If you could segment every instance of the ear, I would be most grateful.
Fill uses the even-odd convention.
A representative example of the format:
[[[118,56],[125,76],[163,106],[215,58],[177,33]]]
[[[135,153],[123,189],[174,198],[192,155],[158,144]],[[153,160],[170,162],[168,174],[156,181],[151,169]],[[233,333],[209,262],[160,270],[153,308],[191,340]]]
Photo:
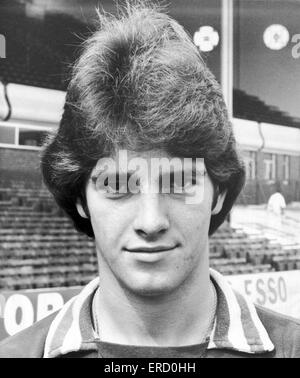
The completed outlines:
[[[222,209],[224,202],[225,199],[227,194],[227,190],[224,190],[222,193],[218,194],[217,200],[215,205],[213,209],[211,214],[214,215],[218,214]]]
[[[84,218],[88,219],[88,217],[85,210],[84,209],[82,205],[82,204],[81,200],[77,199],[76,203],[76,207],[79,214],[82,218]]]

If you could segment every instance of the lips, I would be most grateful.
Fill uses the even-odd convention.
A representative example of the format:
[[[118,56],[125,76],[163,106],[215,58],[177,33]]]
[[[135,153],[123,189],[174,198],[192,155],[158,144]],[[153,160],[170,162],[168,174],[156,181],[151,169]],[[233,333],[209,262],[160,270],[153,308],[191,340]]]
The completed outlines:
[[[170,246],[168,246],[162,245],[150,247],[148,246],[139,246],[132,248],[126,248],[124,249],[128,252],[135,253],[154,253],[165,252],[173,250],[178,247],[178,244]]]

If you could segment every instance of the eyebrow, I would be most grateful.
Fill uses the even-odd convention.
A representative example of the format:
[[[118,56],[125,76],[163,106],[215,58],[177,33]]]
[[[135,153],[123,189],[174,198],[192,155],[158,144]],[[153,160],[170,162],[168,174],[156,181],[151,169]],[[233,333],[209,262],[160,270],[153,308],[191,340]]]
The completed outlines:
[[[91,176],[91,180],[94,182],[98,179],[99,175],[103,174],[104,172],[108,177],[115,176],[117,180],[118,179],[127,177],[127,180],[137,172],[137,170],[132,170],[124,172],[114,171],[116,172],[103,169],[98,170],[100,171],[94,172]],[[194,164],[192,168],[184,169],[171,169],[170,172],[170,178],[173,179],[175,175],[181,175],[183,179],[184,175],[190,174],[193,179],[197,177],[197,173],[203,176],[207,173],[204,167],[202,170],[197,169],[195,165]],[[169,171],[167,172],[161,172],[161,169],[159,175],[158,179],[160,180],[166,176],[169,175]]]
[[[194,183],[195,182],[197,177],[202,177],[206,174],[206,170],[205,169],[201,170],[195,168],[197,167],[193,167],[189,169],[170,170],[170,181],[173,181],[176,176],[177,176],[181,177],[182,181],[183,182],[187,181],[184,179],[192,179]],[[167,176],[169,176],[169,172],[163,172],[159,174],[159,179],[160,181]]]
[[[107,170],[99,170],[91,175],[91,180],[94,182],[98,179],[99,175],[103,174],[104,173],[109,177],[116,177],[116,179],[125,178],[126,176],[128,181],[129,179],[136,171],[129,171],[123,172],[115,171],[115,172]]]

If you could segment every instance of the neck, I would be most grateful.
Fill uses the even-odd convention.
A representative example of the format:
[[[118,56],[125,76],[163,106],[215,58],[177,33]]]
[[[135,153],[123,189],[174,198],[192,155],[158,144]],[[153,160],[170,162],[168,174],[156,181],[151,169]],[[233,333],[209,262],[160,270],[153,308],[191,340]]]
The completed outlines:
[[[202,343],[207,336],[212,320],[212,315],[214,304],[214,290],[209,277],[208,263],[206,267],[201,267],[178,289],[170,293],[159,296],[139,296],[121,287],[117,281],[109,282],[105,272],[100,272],[100,288],[97,292],[95,299],[95,309],[98,321],[100,338],[103,341],[121,344],[145,346],[181,346]]]

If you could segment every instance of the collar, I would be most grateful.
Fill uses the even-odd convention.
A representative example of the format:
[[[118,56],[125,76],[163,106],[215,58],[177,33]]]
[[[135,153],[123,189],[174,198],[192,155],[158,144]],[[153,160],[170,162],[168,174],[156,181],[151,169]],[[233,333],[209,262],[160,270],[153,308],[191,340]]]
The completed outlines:
[[[274,351],[274,346],[269,337],[257,314],[255,307],[249,300],[239,293],[233,290],[224,276],[210,268],[210,276],[216,288],[218,301],[215,319],[208,346],[208,349],[229,349],[235,351],[253,354]],[[55,318],[50,326],[46,340],[44,354],[44,358],[53,358],[73,352],[93,350],[97,350],[96,340],[100,341],[94,330],[91,314],[92,303],[93,297],[99,285],[99,278],[94,278],[78,295],[74,297],[64,305]]]

